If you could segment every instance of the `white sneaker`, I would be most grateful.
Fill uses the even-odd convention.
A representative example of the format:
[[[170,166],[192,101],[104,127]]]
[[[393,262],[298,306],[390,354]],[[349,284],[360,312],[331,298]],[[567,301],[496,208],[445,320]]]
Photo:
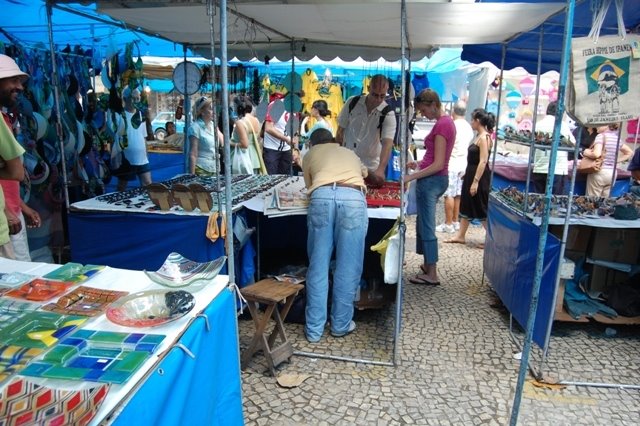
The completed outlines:
[[[448,225],[445,223],[442,224],[437,226],[436,225],[435,231],[441,233],[453,233],[455,232],[454,225]]]
[[[338,333],[331,331],[331,335],[335,337],[343,337],[351,333],[356,329],[356,325],[354,321],[352,321],[354,320],[350,321],[347,331],[340,333]]]
[[[455,231],[459,231],[460,227],[460,222],[453,222],[453,227]]]

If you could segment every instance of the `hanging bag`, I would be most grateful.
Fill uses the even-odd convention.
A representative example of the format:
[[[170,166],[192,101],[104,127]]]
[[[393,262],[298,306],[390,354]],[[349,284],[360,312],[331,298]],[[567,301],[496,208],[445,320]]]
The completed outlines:
[[[601,155],[597,158],[583,157],[578,164],[578,168],[577,172],[583,174],[587,174],[598,173],[602,168],[602,167],[606,153],[605,145],[606,143],[606,137],[607,136],[603,135],[603,139],[602,150]],[[585,150],[585,152],[592,153],[593,149],[593,146]]]
[[[232,174],[236,174],[251,175],[254,173],[252,164],[250,156],[248,149],[243,149],[237,144],[234,149],[231,168]]]
[[[572,38],[571,51],[571,66],[570,81],[567,99],[567,108],[582,124],[591,126],[629,120],[640,115],[640,104],[637,100],[640,95],[640,53],[639,48],[640,36],[626,33],[622,13],[624,0],[607,0],[603,0],[599,9],[595,14],[591,31],[587,37]],[[612,1],[616,4],[618,24],[618,35],[599,36],[608,9]]]

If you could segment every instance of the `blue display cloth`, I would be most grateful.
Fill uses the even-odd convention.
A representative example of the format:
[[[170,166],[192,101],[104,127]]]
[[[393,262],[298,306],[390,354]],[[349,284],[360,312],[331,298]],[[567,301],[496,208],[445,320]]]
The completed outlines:
[[[491,195],[489,202],[486,239],[484,257],[484,271],[499,297],[520,325],[525,329],[529,315],[538,248],[540,229],[525,217],[506,206]],[[541,347],[545,346],[552,310],[554,306],[554,292],[559,263],[560,241],[554,236],[548,233],[544,253],[544,262],[537,310],[533,332],[533,341]]]
[[[220,238],[214,243],[205,236],[208,219],[207,215],[195,216],[166,214],[162,215],[139,213],[111,213],[70,211],[68,219],[72,261],[87,264],[99,264],[128,269],[156,271],[171,252],[176,252],[189,259],[201,262],[212,260],[225,254],[224,240]]]
[[[174,345],[160,364],[146,380],[116,419],[114,425],[126,425],[139,424],[142,418],[146,424],[174,426],[182,424],[201,425],[243,425],[238,338],[236,315],[233,293],[224,289],[204,311],[207,320],[203,317],[196,318],[179,340],[179,344],[184,345],[195,357],[191,357],[182,349]]]

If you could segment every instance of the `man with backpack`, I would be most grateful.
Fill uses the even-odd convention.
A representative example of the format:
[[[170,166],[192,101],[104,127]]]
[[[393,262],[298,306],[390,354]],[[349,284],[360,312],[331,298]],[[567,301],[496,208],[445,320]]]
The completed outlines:
[[[347,100],[338,117],[338,129],[336,135],[336,141],[347,148],[354,151],[370,172],[366,182],[374,186],[383,185],[385,178],[385,170],[390,157],[396,130],[396,119],[391,107],[385,101],[389,85],[388,79],[384,75],[378,74],[372,77],[368,89],[368,94],[355,96]]]

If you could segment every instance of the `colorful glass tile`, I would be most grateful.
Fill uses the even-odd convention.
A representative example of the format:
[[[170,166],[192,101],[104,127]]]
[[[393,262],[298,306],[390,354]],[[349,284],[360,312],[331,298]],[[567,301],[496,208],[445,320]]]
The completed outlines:
[[[62,390],[39,385],[21,377],[16,377],[0,394],[2,404],[0,404],[0,425],[13,426],[25,424],[58,425],[76,425],[85,426],[94,417],[104,400],[110,388],[110,384],[104,384],[81,390]]]
[[[43,349],[37,348],[26,348],[10,345],[3,346],[0,346],[0,383],[7,379],[12,375],[21,371],[26,365],[30,361],[35,357],[43,352]]]
[[[3,328],[20,319],[25,313],[33,311],[39,308],[39,305],[34,303],[20,301],[12,298],[0,298],[0,328]]]
[[[86,317],[66,316],[48,312],[35,311],[24,314],[20,317],[18,321],[8,325],[0,324],[0,340],[3,344],[12,345],[28,348],[46,348],[55,344],[58,340],[76,329],[76,327],[86,321]]]
[[[19,272],[12,272],[8,273],[0,273],[0,293],[10,289],[18,287],[36,278],[36,276]]]
[[[99,265],[84,265],[77,263],[70,262],[51,272],[43,276],[43,278],[54,280],[69,282],[75,283],[75,284],[84,282],[105,268],[105,266]]]
[[[128,294],[128,292],[120,291],[105,290],[85,286],[81,286],[60,297],[57,302],[48,304],[42,307],[43,310],[54,312],[62,314],[77,315],[93,317],[102,314],[109,304]]]
[[[60,295],[70,288],[75,283],[69,282],[55,281],[42,278],[37,278],[18,288],[12,290],[6,293],[7,296],[34,301],[46,301]]]
[[[72,336],[59,342],[57,346],[36,361],[31,363],[21,371],[21,375],[48,378],[118,383],[124,383],[156,350],[166,336],[160,335],[134,334],[85,330],[80,330]],[[83,340],[85,344],[79,345],[78,340]],[[131,340],[138,342],[134,348]]]

